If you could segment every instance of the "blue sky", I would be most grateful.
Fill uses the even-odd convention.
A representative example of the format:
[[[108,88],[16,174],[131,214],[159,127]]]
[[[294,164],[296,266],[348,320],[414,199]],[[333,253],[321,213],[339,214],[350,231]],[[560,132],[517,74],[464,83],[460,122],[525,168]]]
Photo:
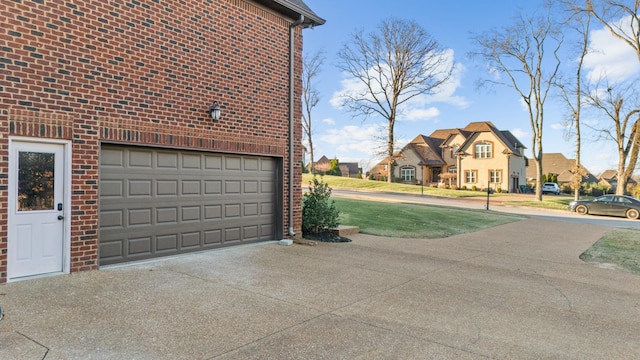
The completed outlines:
[[[396,146],[400,148],[419,134],[428,135],[437,129],[463,127],[470,122],[491,121],[501,130],[509,130],[528,147],[527,156],[531,147],[531,134],[528,115],[514,90],[500,87],[477,89],[477,81],[488,76],[479,60],[469,58],[468,53],[477,48],[471,38],[473,34],[481,34],[495,27],[509,26],[520,11],[531,13],[540,7],[543,1],[494,0],[488,1],[453,0],[449,1],[419,0],[397,0],[393,1],[365,0],[334,1],[328,0],[305,0],[306,4],[319,16],[327,20],[324,25],[303,31],[305,53],[324,52],[325,61],[320,74],[316,80],[316,87],[320,93],[320,103],[313,109],[312,120],[315,160],[324,155],[346,162],[359,162],[365,171],[381,160],[373,155],[377,146],[375,137],[381,135],[380,126],[387,120],[371,117],[364,121],[339,108],[334,96],[346,86],[348,80],[336,67],[336,54],[355,30],[364,29],[365,33],[373,31],[380,22],[389,17],[414,20],[426,29],[445,49],[449,49],[458,70],[451,83],[437,96],[427,101],[419,112],[423,116],[399,119],[395,128]],[[599,24],[593,23],[592,44],[600,50],[587,61],[591,73],[605,69],[615,69],[618,77],[624,78],[637,75],[640,67],[634,53],[619,41],[610,37]],[[575,158],[574,141],[567,138],[563,122],[565,111],[559,97],[548,99],[543,134],[543,149],[545,153],[560,152],[568,158]],[[583,134],[582,163],[594,174],[617,167],[617,157],[614,142],[596,141],[594,134]]]

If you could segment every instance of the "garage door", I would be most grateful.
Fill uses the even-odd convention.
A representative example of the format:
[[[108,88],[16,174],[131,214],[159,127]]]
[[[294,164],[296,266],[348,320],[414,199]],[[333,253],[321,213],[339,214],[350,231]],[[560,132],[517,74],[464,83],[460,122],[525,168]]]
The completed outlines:
[[[235,155],[115,145],[102,145],[100,160],[100,265],[105,265],[177,254],[213,248],[275,239],[277,199],[276,176],[277,160],[266,157]]]

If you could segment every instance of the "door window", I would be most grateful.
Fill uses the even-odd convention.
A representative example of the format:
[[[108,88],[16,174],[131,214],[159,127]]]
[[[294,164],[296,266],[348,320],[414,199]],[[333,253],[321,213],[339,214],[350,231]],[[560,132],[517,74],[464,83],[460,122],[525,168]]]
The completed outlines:
[[[31,152],[19,152],[18,161],[18,198],[17,211],[51,210],[54,209],[54,180],[55,154],[51,153]]]

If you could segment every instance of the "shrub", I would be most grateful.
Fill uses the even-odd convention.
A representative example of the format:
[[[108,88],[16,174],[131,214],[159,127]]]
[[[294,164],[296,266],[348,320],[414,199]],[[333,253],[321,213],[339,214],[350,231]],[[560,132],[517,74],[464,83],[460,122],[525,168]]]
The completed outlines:
[[[309,183],[310,187],[309,191],[303,195],[302,220],[302,230],[303,234],[329,232],[330,229],[338,226],[339,211],[335,207],[334,201],[330,199],[331,193],[331,189],[327,184],[315,177]]]
[[[464,185],[460,188],[463,190],[467,190],[467,187],[468,186]]]
[[[477,186],[475,185],[474,184],[471,188],[472,191],[477,191]]]
[[[498,192],[496,193],[502,193],[502,191],[503,191],[501,187],[498,187],[496,191]]]

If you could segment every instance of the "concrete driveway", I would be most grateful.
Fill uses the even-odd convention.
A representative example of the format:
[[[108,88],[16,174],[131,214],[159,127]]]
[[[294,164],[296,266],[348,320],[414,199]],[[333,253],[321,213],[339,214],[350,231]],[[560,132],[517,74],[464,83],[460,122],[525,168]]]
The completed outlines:
[[[352,243],[282,246],[272,243],[201,253],[135,265],[17,282],[0,285],[0,303],[6,316],[0,322],[0,359],[433,359],[636,359],[640,357],[640,276],[582,263],[578,256],[609,229],[604,227],[535,219],[528,219],[470,234],[435,240],[393,239],[354,234]]]

